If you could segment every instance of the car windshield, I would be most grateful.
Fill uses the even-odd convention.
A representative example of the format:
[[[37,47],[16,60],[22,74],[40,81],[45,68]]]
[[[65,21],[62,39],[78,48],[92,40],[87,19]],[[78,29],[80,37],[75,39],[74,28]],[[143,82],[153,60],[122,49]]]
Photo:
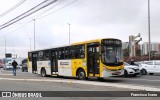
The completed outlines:
[[[131,65],[125,62],[124,63],[125,66],[129,66]]]

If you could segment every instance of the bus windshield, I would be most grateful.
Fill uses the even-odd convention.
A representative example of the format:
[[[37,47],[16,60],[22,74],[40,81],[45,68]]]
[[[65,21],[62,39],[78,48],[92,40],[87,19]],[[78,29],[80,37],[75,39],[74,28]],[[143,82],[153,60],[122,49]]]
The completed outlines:
[[[112,66],[117,65],[122,65],[123,64],[122,61],[122,47],[120,46],[102,46],[102,62],[107,65],[114,65]]]

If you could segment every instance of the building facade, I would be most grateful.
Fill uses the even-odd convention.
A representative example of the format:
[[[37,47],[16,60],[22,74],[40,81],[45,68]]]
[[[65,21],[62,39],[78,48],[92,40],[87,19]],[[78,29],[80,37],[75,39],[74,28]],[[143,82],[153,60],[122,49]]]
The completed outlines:
[[[140,49],[141,51],[141,55],[147,55],[149,51],[148,49],[149,43],[147,42],[142,43],[144,44],[138,44],[135,49]],[[151,47],[150,45],[151,49],[151,52],[158,52],[156,53],[160,54],[160,43],[156,42],[151,42]],[[123,42],[123,46],[122,44],[123,49],[125,49],[129,47],[129,43],[127,42]]]

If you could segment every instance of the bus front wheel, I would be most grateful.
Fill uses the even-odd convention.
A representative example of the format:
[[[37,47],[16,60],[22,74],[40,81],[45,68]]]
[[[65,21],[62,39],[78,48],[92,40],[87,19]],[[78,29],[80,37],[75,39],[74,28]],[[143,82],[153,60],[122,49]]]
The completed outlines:
[[[83,69],[81,69],[78,71],[78,75],[77,75],[79,80],[85,80],[86,79],[86,75]]]

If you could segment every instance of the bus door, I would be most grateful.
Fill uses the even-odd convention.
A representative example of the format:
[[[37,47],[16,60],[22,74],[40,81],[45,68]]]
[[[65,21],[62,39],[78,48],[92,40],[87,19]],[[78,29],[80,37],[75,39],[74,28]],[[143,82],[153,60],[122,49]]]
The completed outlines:
[[[58,55],[57,51],[51,51],[51,73],[54,72],[58,72]]]
[[[94,74],[92,75],[95,76],[95,74],[99,74],[99,61],[100,63],[99,56],[99,47],[98,43],[93,43],[95,44],[88,44],[87,47],[87,65],[88,75],[90,74]]]
[[[37,53],[33,53],[32,56],[32,73],[36,73],[37,71],[37,60],[38,54]]]

